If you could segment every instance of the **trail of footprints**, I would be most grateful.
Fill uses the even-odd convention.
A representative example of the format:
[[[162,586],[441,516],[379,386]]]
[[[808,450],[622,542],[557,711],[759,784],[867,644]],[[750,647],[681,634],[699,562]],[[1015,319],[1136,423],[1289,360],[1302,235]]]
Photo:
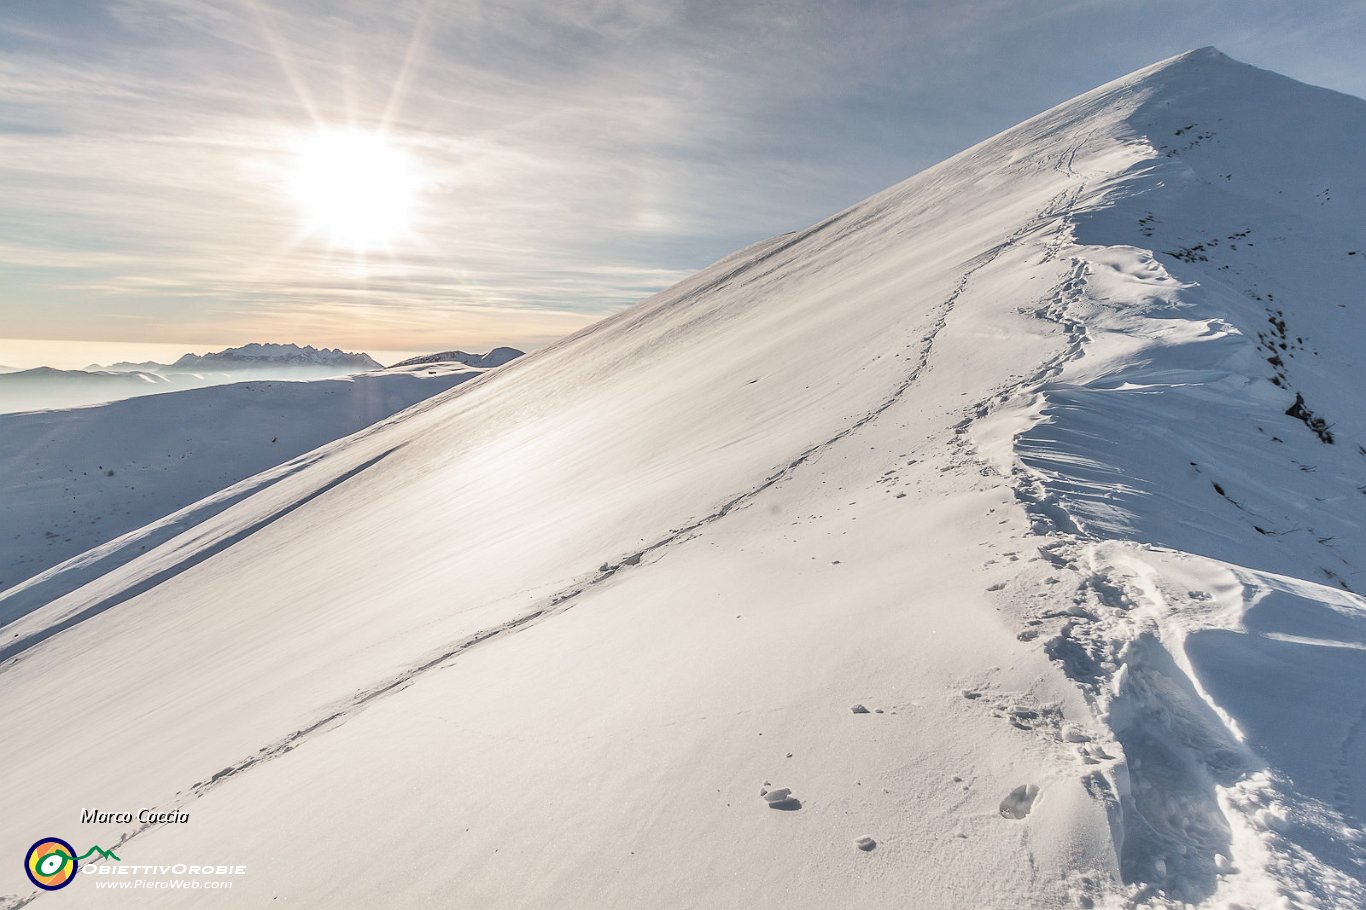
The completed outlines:
[[[1087,764],[1096,764],[1113,758],[1077,724],[1064,722],[1059,706],[1052,704],[1038,704],[1028,695],[993,694],[973,689],[966,689],[961,692],[965,699],[979,702],[994,716],[1008,720],[1014,727],[1027,732],[1048,731],[1059,741],[1074,746],[1079,760]],[[1033,783],[1023,783],[1011,789],[999,802],[999,814],[1003,819],[1022,820],[1029,816],[1041,794],[1041,788]],[[790,787],[775,786],[771,780],[765,780],[759,790],[759,795],[768,809],[792,813],[803,808],[803,803]],[[897,711],[880,708],[870,709],[861,703],[854,703],[849,710],[854,715],[895,715]],[[852,845],[862,852],[871,853],[880,845],[872,836],[863,835],[853,839]],[[952,781],[966,792],[971,787],[959,776],[953,776]]]
[[[1068,316],[1066,307],[1082,293],[1087,283],[1087,263],[1074,257],[1071,270],[1036,314],[1062,325],[1068,347],[1033,377],[1024,378],[997,391],[993,397],[969,408],[963,420],[952,429],[947,462],[939,469],[942,473],[976,466],[984,477],[998,473],[981,462],[968,434],[973,422],[989,415],[995,404],[1007,402],[1012,395],[1058,373],[1066,362],[1076,356],[1087,339],[1084,325]],[[962,697],[1021,731],[1050,738],[1065,748],[1082,766],[1104,766],[1117,759],[1106,746],[1080,725],[1066,721],[1058,704],[1042,704],[1026,693],[993,693],[984,689],[963,689]],[[1084,605],[1087,588],[1082,584],[1071,606],[1042,612],[1029,620],[1019,639],[1029,641],[1053,627],[1053,635],[1066,638],[1073,622],[1093,622],[1099,618]],[[1004,793],[996,807],[1002,819],[1023,822],[1038,805],[1043,792],[1038,784],[1024,781]],[[1050,503],[1040,488],[1040,495],[1025,503],[1037,531],[1074,531],[1069,516]],[[767,809],[791,812],[801,810],[803,803],[790,787],[776,786],[766,779],[758,792]],[[874,482],[890,495],[904,499],[902,470],[923,460],[903,453],[896,464]],[[1076,873],[1069,889],[1079,907],[1092,907],[1092,896],[1103,890],[1097,872]],[[1085,772],[1082,783],[1094,798],[1114,803],[1114,792],[1098,767]],[[880,845],[872,836],[863,835],[851,841],[855,848],[869,854]],[[848,709],[855,715],[880,715],[888,712],[856,703]],[[1054,258],[1067,240],[1065,234],[1059,231],[1047,258]],[[1071,568],[1071,561],[1060,553],[1051,558],[1055,566]],[[970,271],[948,302],[950,306],[969,280]],[[1011,477],[1017,498],[1021,498],[1021,477]],[[1021,555],[1014,552],[1001,554],[1002,559],[1015,563]],[[956,775],[952,780],[966,792],[970,786]],[[993,592],[1006,589],[1000,582],[988,588]],[[1012,245],[1013,238],[992,253]],[[1047,584],[1061,583],[1057,578],[1049,578]],[[1038,220],[1046,222],[1049,209]],[[933,342],[933,333],[922,340]]]
[[[1004,693],[996,694],[977,689],[963,689],[962,694],[965,699],[976,702],[990,715],[1001,719],[1016,729],[1043,736],[1061,745],[1082,765],[1099,765],[1116,759],[1103,743],[1079,724],[1066,721],[1060,706],[1054,703],[1040,703],[1031,695],[1019,693]]]

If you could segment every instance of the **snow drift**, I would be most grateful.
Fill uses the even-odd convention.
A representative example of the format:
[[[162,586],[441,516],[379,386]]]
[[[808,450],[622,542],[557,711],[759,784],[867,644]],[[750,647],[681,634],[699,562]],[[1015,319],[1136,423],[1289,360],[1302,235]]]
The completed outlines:
[[[1366,793],[1366,417],[1354,395],[1362,376],[1366,102],[1258,71],[1206,49],[1157,64],[1059,106],[806,230],[757,244],[619,315],[324,450],[299,470],[4,627],[0,671],[6,856],[49,834],[115,847],[124,863],[243,863],[233,904],[652,907],[1360,906]],[[59,899],[78,905],[195,903],[193,892],[109,891],[84,874]],[[189,812],[188,824],[78,824],[81,808]],[[13,863],[0,868],[0,888],[17,905],[36,896]]]

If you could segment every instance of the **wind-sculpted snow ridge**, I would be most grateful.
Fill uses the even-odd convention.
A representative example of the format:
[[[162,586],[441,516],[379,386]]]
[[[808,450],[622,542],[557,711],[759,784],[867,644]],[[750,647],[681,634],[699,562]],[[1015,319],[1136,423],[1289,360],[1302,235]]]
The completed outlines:
[[[82,825],[81,832],[135,863],[213,856],[248,865],[233,902],[314,906],[731,907],[1360,907],[1366,779],[1366,609],[1361,596],[1366,429],[1350,390],[1360,385],[1365,188],[1355,157],[1366,142],[1366,103],[1241,66],[1208,48],[1159,64],[1072,100],[808,229],[751,246],[631,309],[296,462],[116,567],[0,629],[5,780],[63,780],[64,788],[4,794],[2,854],[69,827],[82,806],[188,811],[191,825]],[[2,866],[0,888],[18,906],[37,896]],[[98,900],[143,905],[144,894],[109,891]],[[64,723],[43,722],[59,691]],[[194,901],[169,890],[156,903]]]
[[[1348,149],[1366,140],[1366,103],[1239,65],[1208,50],[1189,58],[1181,86],[1152,93],[1128,120],[1150,150],[1146,160],[1110,182],[1101,204],[1077,213],[1068,250],[1077,268],[1053,295],[1045,314],[1073,334],[1074,347],[1031,387],[1039,419],[1013,442],[1015,483],[1048,543],[1049,558],[1073,580],[1073,605],[1033,610],[1034,635],[1084,688],[1126,759],[1099,779],[1112,800],[1121,874],[1143,900],[1246,905],[1359,906],[1365,898],[1366,821],[1366,598],[1366,419],[1353,390],[1365,373],[1360,218],[1366,184]]]

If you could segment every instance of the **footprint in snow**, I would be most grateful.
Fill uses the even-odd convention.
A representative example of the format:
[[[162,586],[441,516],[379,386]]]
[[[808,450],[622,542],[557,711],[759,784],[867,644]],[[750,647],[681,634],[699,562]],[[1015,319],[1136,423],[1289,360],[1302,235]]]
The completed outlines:
[[[1024,784],[1013,789],[1002,801],[1000,805],[1000,812],[1003,817],[1018,820],[1029,816],[1040,789],[1034,784]]]
[[[1061,726],[1058,734],[1060,740],[1071,743],[1085,743],[1090,742],[1091,738],[1079,725],[1072,723],[1066,723]]]

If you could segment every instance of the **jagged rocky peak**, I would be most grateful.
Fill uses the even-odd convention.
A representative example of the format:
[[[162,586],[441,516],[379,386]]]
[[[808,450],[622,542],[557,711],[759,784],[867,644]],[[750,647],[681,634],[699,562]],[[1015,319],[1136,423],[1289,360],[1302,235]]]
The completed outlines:
[[[187,353],[171,365],[170,369],[234,369],[287,366],[314,367],[345,367],[359,370],[378,369],[382,366],[367,354],[347,352],[337,348],[316,348],[310,345],[267,343],[252,343],[202,355]]]

